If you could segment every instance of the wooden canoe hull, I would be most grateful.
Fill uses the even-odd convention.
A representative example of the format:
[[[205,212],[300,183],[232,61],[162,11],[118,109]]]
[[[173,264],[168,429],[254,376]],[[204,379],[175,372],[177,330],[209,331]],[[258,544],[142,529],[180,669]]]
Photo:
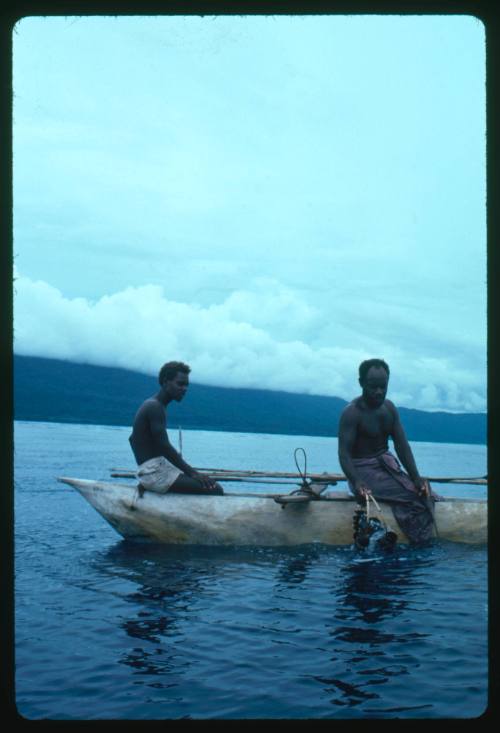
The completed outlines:
[[[126,539],[171,544],[198,545],[232,545],[281,546],[320,543],[332,545],[350,545],[353,541],[352,522],[355,502],[347,492],[331,492],[330,498],[281,505],[272,499],[255,496],[214,496],[146,493],[140,498],[135,485],[60,477],[58,480],[73,487]],[[435,516],[439,539],[481,545],[487,541],[487,513],[485,500],[449,499],[435,504]],[[407,539],[396,524],[390,506],[380,503],[385,521],[398,535],[398,541],[405,543]]]

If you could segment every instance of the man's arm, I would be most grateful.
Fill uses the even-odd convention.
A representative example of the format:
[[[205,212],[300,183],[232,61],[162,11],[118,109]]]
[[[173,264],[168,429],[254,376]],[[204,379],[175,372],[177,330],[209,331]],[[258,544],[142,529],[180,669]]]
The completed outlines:
[[[199,473],[186,462],[172,445],[169,440],[166,428],[166,422],[165,411],[158,402],[158,406],[152,404],[149,409],[148,418],[152,437],[159,451],[159,455],[163,455],[167,460],[178,468],[189,477],[197,480],[204,486],[211,488],[215,485],[213,479]]]
[[[419,492],[429,495],[429,489],[428,482],[420,477],[411,448],[408,441],[400,419],[398,411],[392,401],[389,406],[393,416],[393,425],[391,433],[396,453],[401,463],[409,475]]]
[[[340,464],[346,476],[354,488],[355,493],[363,497],[371,493],[369,487],[362,481],[358,475],[352,459],[352,453],[357,433],[357,415],[355,409],[350,404],[342,413],[339,424],[338,443],[339,448],[338,455]]]
[[[191,476],[195,473],[194,469],[185,462],[169,441],[166,429],[166,420],[164,410],[159,402],[156,406],[153,402],[149,407],[147,417],[152,438],[159,455],[161,455],[187,475]]]

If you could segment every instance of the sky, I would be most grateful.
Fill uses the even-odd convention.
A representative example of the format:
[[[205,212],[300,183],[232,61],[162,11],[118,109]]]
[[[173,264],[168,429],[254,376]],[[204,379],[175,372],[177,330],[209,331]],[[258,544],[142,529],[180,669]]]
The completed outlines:
[[[384,358],[392,369],[388,395],[399,407],[473,413],[486,410],[486,184],[485,31],[480,19],[466,15],[296,16],[107,16],[24,17],[13,31],[14,353],[131,369],[155,376],[165,361],[183,360],[192,366],[191,381],[202,384],[279,390],[352,399],[359,394],[357,367],[364,358]]]

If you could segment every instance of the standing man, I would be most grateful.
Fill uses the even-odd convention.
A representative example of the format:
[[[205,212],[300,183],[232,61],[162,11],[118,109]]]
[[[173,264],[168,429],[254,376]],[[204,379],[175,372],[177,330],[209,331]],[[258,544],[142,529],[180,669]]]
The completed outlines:
[[[224,493],[222,487],[207,476],[199,473],[185,462],[169,441],[166,428],[166,407],[173,400],[180,402],[184,397],[189,385],[190,367],[181,362],[171,361],[161,367],[158,378],[160,389],[156,394],[143,402],[135,416],[132,433],[129,440],[138,468],[136,475],[139,481],[139,489],[164,493],[169,492],[180,493],[220,495]]]
[[[349,483],[349,487],[358,500],[372,494],[377,499],[390,503],[396,521],[411,543],[417,544],[430,540],[433,535],[433,502],[437,497],[433,494],[427,481],[420,476],[409,444],[402,426],[397,409],[393,403],[386,399],[389,377],[389,367],[382,359],[371,359],[361,363],[359,367],[359,381],[363,393],[347,405],[341,415],[339,427],[339,461]],[[394,448],[400,463],[388,448],[388,437],[393,439]],[[407,473],[401,470],[401,463]]]

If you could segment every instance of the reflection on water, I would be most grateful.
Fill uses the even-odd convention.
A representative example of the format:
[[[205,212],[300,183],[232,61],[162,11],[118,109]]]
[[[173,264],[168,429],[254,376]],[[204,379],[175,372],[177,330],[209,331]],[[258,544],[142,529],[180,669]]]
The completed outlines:
[[[122,620],[120,625],[125,634],[133,640],[147,644],[137,644],[121,656],[118,662],[132,668],[137,674],[158,676],[174,672],[178,673],[189,666],[189,662],[180,659],[174,645],[182,635],[180,623],[189,611],[191,599],[202,594],[211,569],[204,563],[202,569],[192,562],[196,557],[196,552],[148,545],[133,545],[123,541],[101,555],[95,562],[96,570],[114,577],[118,576],[133,584],[133,590],[123,595],[121,599],[130,605],[131,616]],[[150,687],[165,688],[176,686],[168,677],[163,681],[146,682]]]
[[[430,550],[423,556],[407,548],[398,548],[394,554],[364,557],[362,553],[354,553],[354,558],[341,569],[342,584],[331,588],[331,592],[337,599],[337,609],[329,633],[334,645],[335,655],[330,658],[336,673],[332,677],[315,676],[316,681],[324,685],[325,692],[331,695],[330,704],[337,706],[355,707],[368,700],[384,700],[383,685],[410,674],[409,663],[393,662],[399,645],[417,643],[421,644],[430,636],[429,632],[414,629],[413,624],[398,624],[397,616],[411,616],[412,592],[419,583],[419,572],[422,567],[429,564]],[[374,709],[370,712],[387,713],[389,708]],[[424,710],[432,705],[422,705],[417,708]],[[410,707],[399,707],[400,712]],[[342,666],[338,664],[339,658],[343,660]],[[380,663],[373,664],[378,659]],[[369,709],[363,706],[365,712]]]
[[[331,704],[340,706],[345,705],[354,706],[359,704],[365,700],[379,697],[378,694],[362,690],[361,685],[355,686],[339,679],[331,678],[325,678],[317,676],[315,678],[317,681],[327,685],[325,691],[336,695],[330,700]],[[339,691],[345,697],[341,698],[336,696]]]
[[[299,551],[300,553],[297,557],[297,550],[291,552],[289,557],[285,554],[280,558],[279,569],[277,575],[277,582],[286,586],[296,586],[303,583],[307,578],[310,568],[319,561],[321,556],[319,548],[313,546]]]
[[[142,619],[126,621],[123,625],[123,627],[129,636],[153,642],[160,643],[160,636],[164,636],[173,630],[174,623],[174,619],[163,616],[156,619]],[[148,612],[139,612],[137,616],[148,615]]]
[[[133,684],[156,690],[166,705],[175,705],[178,711],[188,704],[194,678],[206,705],[210,699],[205,686],[216,685],[216,695],[225,700],[234,674],[244,685],[248,717],[258,717],[259,706],[251,691],[262,674],[279,673],[314,696],[322,717],[330,717],[325,711],[331,708],[333,717],[429,717],[435,709],[434,697],[424,686],[433,684],[430,673],[424,680],[421,658],[433,657],[434,628],[416,622],[416,614],[427,610],[422,600],[433,593],[432,580],[447,550],[439,545],[423,549],[400,546],[391,554],[361,552],[352,547],[339,549],[317,545],[299,548],[236,548],[168,547],[129,544],[123,541],[94,557],[93,566],[98,575],[120,588],[120,612],[116,615],[118,632],[130,643],[119,645],[116,662],[129,670]],[[315,709],[303,713],[301,697],[289,701],[297,717],[315,717]],[[217,688],[217,677],[204,678],[204,666],[221,670],[221,687]],[[280,705],[268,690],[267,706]],[[418,686],[412,685],[416,675],[420,675]],[[239,699],[231,697],[236,707]]]
[[[416,559],[409,558],[404,550],[394,556],[383,556],[372,562],[350,562],[342,570],[344,578],[341,588],[332,589],[337,595],[344,608],[338,612],[338,618],[352,618],[360,620],[367,624],[376,624],[386,617],[393,617],[403,612],[408,606],[407,592],[417,583],[415,575],[421,563]]]

